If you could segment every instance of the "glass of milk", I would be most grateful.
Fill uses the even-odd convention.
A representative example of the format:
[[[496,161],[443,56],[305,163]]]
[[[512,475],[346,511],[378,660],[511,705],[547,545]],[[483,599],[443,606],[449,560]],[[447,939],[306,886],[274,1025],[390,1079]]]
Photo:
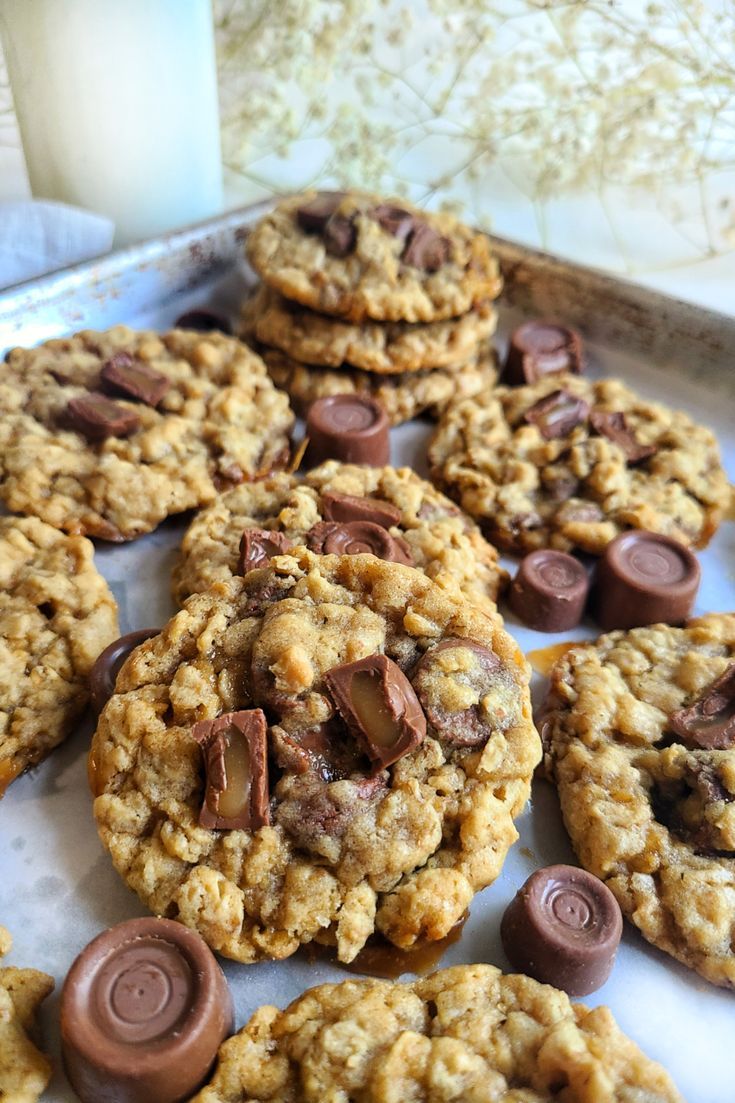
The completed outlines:
[[[130,243],[211,216],[222,208],[222,181],[215,57],[210,0],[1,0],[0,28],[33,196],[58,200],[109,216],[116,224],[115,245]]]

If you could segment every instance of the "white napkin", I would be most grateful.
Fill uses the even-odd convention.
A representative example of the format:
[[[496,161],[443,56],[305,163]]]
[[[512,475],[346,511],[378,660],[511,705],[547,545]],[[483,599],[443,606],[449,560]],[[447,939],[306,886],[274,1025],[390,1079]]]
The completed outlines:
[[[111,248],[114,232],[114,224],[109,218],[56,202],[41,200],[0,202],[0,288],[7,287],[108,252]]]

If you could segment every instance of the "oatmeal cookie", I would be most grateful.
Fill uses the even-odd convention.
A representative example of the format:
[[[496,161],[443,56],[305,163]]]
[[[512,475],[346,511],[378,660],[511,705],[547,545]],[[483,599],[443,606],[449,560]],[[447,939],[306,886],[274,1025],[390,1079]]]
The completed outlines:
[[[260,476],[286,461],[293,418],[286,396],[274,389],[260,358],[237,340],[218,334],[176,330],[164,335],[132,331],[120,325],[106,332],[85,331],[69,338],[51,340],[35,349],[12,349],[0,375],[0,496],[12,510],[35,515],[58,528],[115,541],[127,540],[154,529],[166,516],[213,501],[217,489]]]
[[[356,324],[315,313],[287,300],[266,285],[261,285],[255,295],[244,304],[241,316],[243,335],[246,340],[252,337],[267,346],[277,348],[296,361],[327,368],[340,368],[392,375],[441,368],[451,371],[470,360],[479,345],[488,341],[495,331],[498,317],[489,301],[479,303],[461,317],[427,324],[369,322]]]
[[[649,941],[716,984],[735,989],[735,619],[735,614],[714,614],[691,621],[683,628],[661,625],[609,633],[591,644],[575,645],[552,670],[550,690],[541,721],[548,770],[558,786],[565,823],[581,863],[611,888],[625,915]]]
[[[422,211],[402,200],[388,200],[362,193],[310,193],[283,200],[254,227],[247,240],[247,257],[264,282],[288,298],[319,312],[359,323],[369,318],[378,321],[432,322],[463,315],[477,303],[498,296],[501,286],[499,271],[486,236],[473,231],[450,215]]]
[[[232,489],[195,517],[183,539],[180,556],[173,575],[173,594],[178,602],[259,563],[251,558],[241,562],[241,539],[245,529],[283,534],[287,542],[268,550],[281,552],[291,545],[307,544],[313,551],[322,551],[331,527],[340,537],[340,522],[366,521],[386,530],[391,537],[405,545],[408,559],[441,585],[460,586],[465,595],[479,605],[493,610],[498,591],[507,581],[507,573],[499,566],[497,551],[483,539],[476,525],[442,494],[408,468],[369,467],[329,461],[308,473],[303,481],[282,472],[261,481]],[[374,552],[381,557],[391,554],[392,544],[385,551],[377,544]]]
[[[392,376],[347,369],[324,369],[302,364],[277,350],[262,349],[261,354],[275,385],[287,391],[296,410],[303,415],[313,400],[335,394],[348,393],[368,394],[380,402],[393,426],[423,415],[438,417],[451,401],[491,392],[497,380],[497,358],[493,349],[485,345],[471,360],[455,369],[438,369]]]
[[[572,375],[547,377],[530,386],[496,388],[471,400],[452,405],[446,412],[429,447],[432,479],[478,520],[492,543],[518,554],[545,546],[600,555],[608,543],[624,529],[639,528],[665,534],[691,546],[704,547],[717,529],[729,501],[729,489],[714,435],[682,413],[641,399],[618,380],[591,381]]]
[[[82,537],[68,536],[34,518],[0,517],[0,742],[0,798],[13,779],[41,760],[71,733],[89,698],[87,676],[98,654],[119,634],[116,603],[93,561],[93,544]]]
[[[307,990],[282,1012],[271,1006],[260,1007],[241,1031],[221,1045],[214,1077],[191,1103],[277,1103],[364,1100],[373,1103],[459,1103],[551,1103],[552,1099],[572,1103],[684,1103],[667,1073],[621,1031],[608,1008],[571,1004],[565,993],[521,975],[504,975],[492,965],[459,965],[407,984],[356,978]]]
[[[154,914],[176,918],[200,933],[214,950],[242,962],[286,957],[314,939],[336,946],[339,960],[352,961],[375,930],[400,947],[445,937],[480,889],[494,880],[517,833],[512,822],[525,803],[541,747],[530,717],[527,664],[496,613],[484,614],[457,593],[451,594],[414,569],[369,555],[317,556],[302,548],[191,598],[158,636],[139,646],[123,666],[93,739],[90,767],[98,829],[118,871]],[[246,782],[230,791],[227,780],[244,776]]]
[[[33,1030],[35,1015],[40,1005],[54,988],[54,978],[35,970],[0,966],[0,1099],[5,1103],[33,1103],[41,1096],[51,1077],[52,1070],[49,1060],[36,1048],[27,1033]],[[0,959],[9,952],[12,942],[8,931],[0,925]]]

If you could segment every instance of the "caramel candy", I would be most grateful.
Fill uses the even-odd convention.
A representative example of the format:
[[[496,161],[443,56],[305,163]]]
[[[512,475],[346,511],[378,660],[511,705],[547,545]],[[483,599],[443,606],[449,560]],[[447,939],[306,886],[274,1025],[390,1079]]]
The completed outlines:
[[[380,525],[387,529],[401,522],[401,511],[391,503],[382,500],[335,493],[327,491],[321,495],[322,512],[325,520],[339,522],[366,521]]]
[[[597,433],[604,436],[622,449],[629,465],[633,466],[649,458],[657,452],[657,446],[641,444],[628,426],[625,416],[622,412],[598,410],[592,409],[589,419],[592,427]]]
[[[735,746],[735,663],[731,663],[722,674],[690,705],[677,711],[670,717],[669,729],[682,739],[685,744],[709,750],[722,750]]]
[[[587,420],[589,407],[585,401],[564,390],[560,389],[549,394],[532,405],[524,414],[524,421],[537,426],[544,439],[549,440],[565,437],[579,424]]]
[[[114,692],[117,675],[128,656],[137,646],[160,632],[159,628],[147,628],[128,633],[112,643],[98,656],[89,674],[90,695],[92,707],[98,715],[101,711]]]
[[[312,467],[330,458],[350,463],[360,463],[376,466],[388,465],[390,457],[389,423],[383,407],[374,399],[365,395],[339,394],[318,399],[311,404],[307,415],[306,434],[309,440],[307,458]]]
[[[551,549],[539,549],[525,556],[511,585],[508,597],[510,607],[523,623],[535,630],[545,632],[561,632],[576,626],[582,618],[589,589],[587,574],[582,564],[571,555]]]
[[[583,996],[599,988],[610,975],[622,932],[622,915],[617,901],[605,884],[586,871],[565,865],[554,865],[536,871],[523,885],[505,911],[501,924],[501,936],[504,949],[514,969],[542,982],[562,989],[572,996]]]
[[[294,546],[282,531],[274,530],[265,530],[258,528],[245,529],[242,535],[239,548],[238,574],[244,575],[251,570],[265,566],[274,555],[284,554]]]
[[[581,374],[583,370],[582,343],[580,336],[576,331],[551,321],[532,320],[525,323],[515,329],[511,336],[504,367],[503,382],[512,385],[531,384],[548,375],[563,373]]]
[[[437,271],[448,259],[450,242],[425,222],[415,222],[414,227],[409,235],[401,257],[402,263],[431,272]]]
[[[206,1079],[222,1041],[233,1031],[234,1023],[232,1000],[222,971],[200,935],[178,923],[150,917],[123,922],[97,936],[75,960],[67,976],[61,994],[61,1031],[64,1065],[75,1092],[84,1103],[177,1103],[190,1097]]]
[[[398,666],[385,655],[373,655],[355,662],[334,667],[324,675],[327,687],[340,714],[358,743],[372,761],[375,773],[390,765],[417,747],[426,735],[426,719],[411,684]]]
[[[414,562],[409,546],[401,537],[395,537],[388,533],[381,525],[366,521],[354,521],[346,523],[328,522],[320,522],[307,533],[306,540],[309,549],[319,554],[351,555],[369,553],[386,561],[396,562],[411,566]]]
[[[85,396],[71,399],[62,413],[60,419],[63,426],[84,435],[90,442],[99,442],[110,436],[127,437],[140,427],[140,420],[137,413],[112,401],[103,395],[94,392]]]
[[[103,365],[100,374],[100,379],[103,389],[109,393],[122,396],[124,398],[140,401],[152,407],[156,407],[171,386],[171,381],[164,375],[152,369],[144,363],[134,360],[127,352],[118,352]]]
[[[217,331],[227,335],[233,335],[232,326],[228,319],[220,314],[204,308],[190,310],[177,317],[173,327],[180,329],[186,329],[204,332],[210,332]]]
[[[255,830],[270,823],[267,750],[267,726],[265,716],[261,708],[224,714],[214,720],[203,721],[194,725],[192,734],[203,749],[206,772],[206,791],[199,819],[200,825],[208,829],[221,830],[232,829]]]
[[[689,616],[699,587],[700,569],[697,559],[687,547],[670,537],[641,530],[633,530],[617,536],[607,547],[598,565],[592,593],[592,613],[600,627],[606,631],[616,628],[625,629],[657,623],[679,624]]]

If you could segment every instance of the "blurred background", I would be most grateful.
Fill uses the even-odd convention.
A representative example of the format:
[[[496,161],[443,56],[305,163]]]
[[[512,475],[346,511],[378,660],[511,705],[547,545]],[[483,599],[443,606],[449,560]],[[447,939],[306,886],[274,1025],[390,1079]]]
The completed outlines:
[[[346,184],[409,196],[432,208],[449,205],[485,229],[728,312],[735,312],[735,5],[730,0],[133,0],[116,8],[128,22],[140,61],[127,83],[140,80],[140,71],[147,66],[162,88],[156,33],[166,42],[165,8],[174,19],[184,56],[188,42],[200,65],[210,64],[219,102],[220,145],[213,134],[215,114],[196,116],[189,108],[170,108],[168,126],[171,135],[178,126],[190,156],[197,151],[219,162],[221,149],[223,191],[211,179],[201,184],[202,216],[266,196],[321,184]],[[0,199],[17,199],[30,194],[8,73],[0,62]],[[75,29],[76,57],[84,56],[80,36],[91,21],[84,7],[101,11],[116,0],[0,0],[0,14],[12,22],[14,8],[63,8],[66,28],[77,9],[87,21]],[[132,167],[123,151],[116,167],[118,177]],[[189,85],[206,87],[206,72],[190,78]],[[10,65],[17,101],[20,78]],[[212,46],[202,20],[215,27]]]

